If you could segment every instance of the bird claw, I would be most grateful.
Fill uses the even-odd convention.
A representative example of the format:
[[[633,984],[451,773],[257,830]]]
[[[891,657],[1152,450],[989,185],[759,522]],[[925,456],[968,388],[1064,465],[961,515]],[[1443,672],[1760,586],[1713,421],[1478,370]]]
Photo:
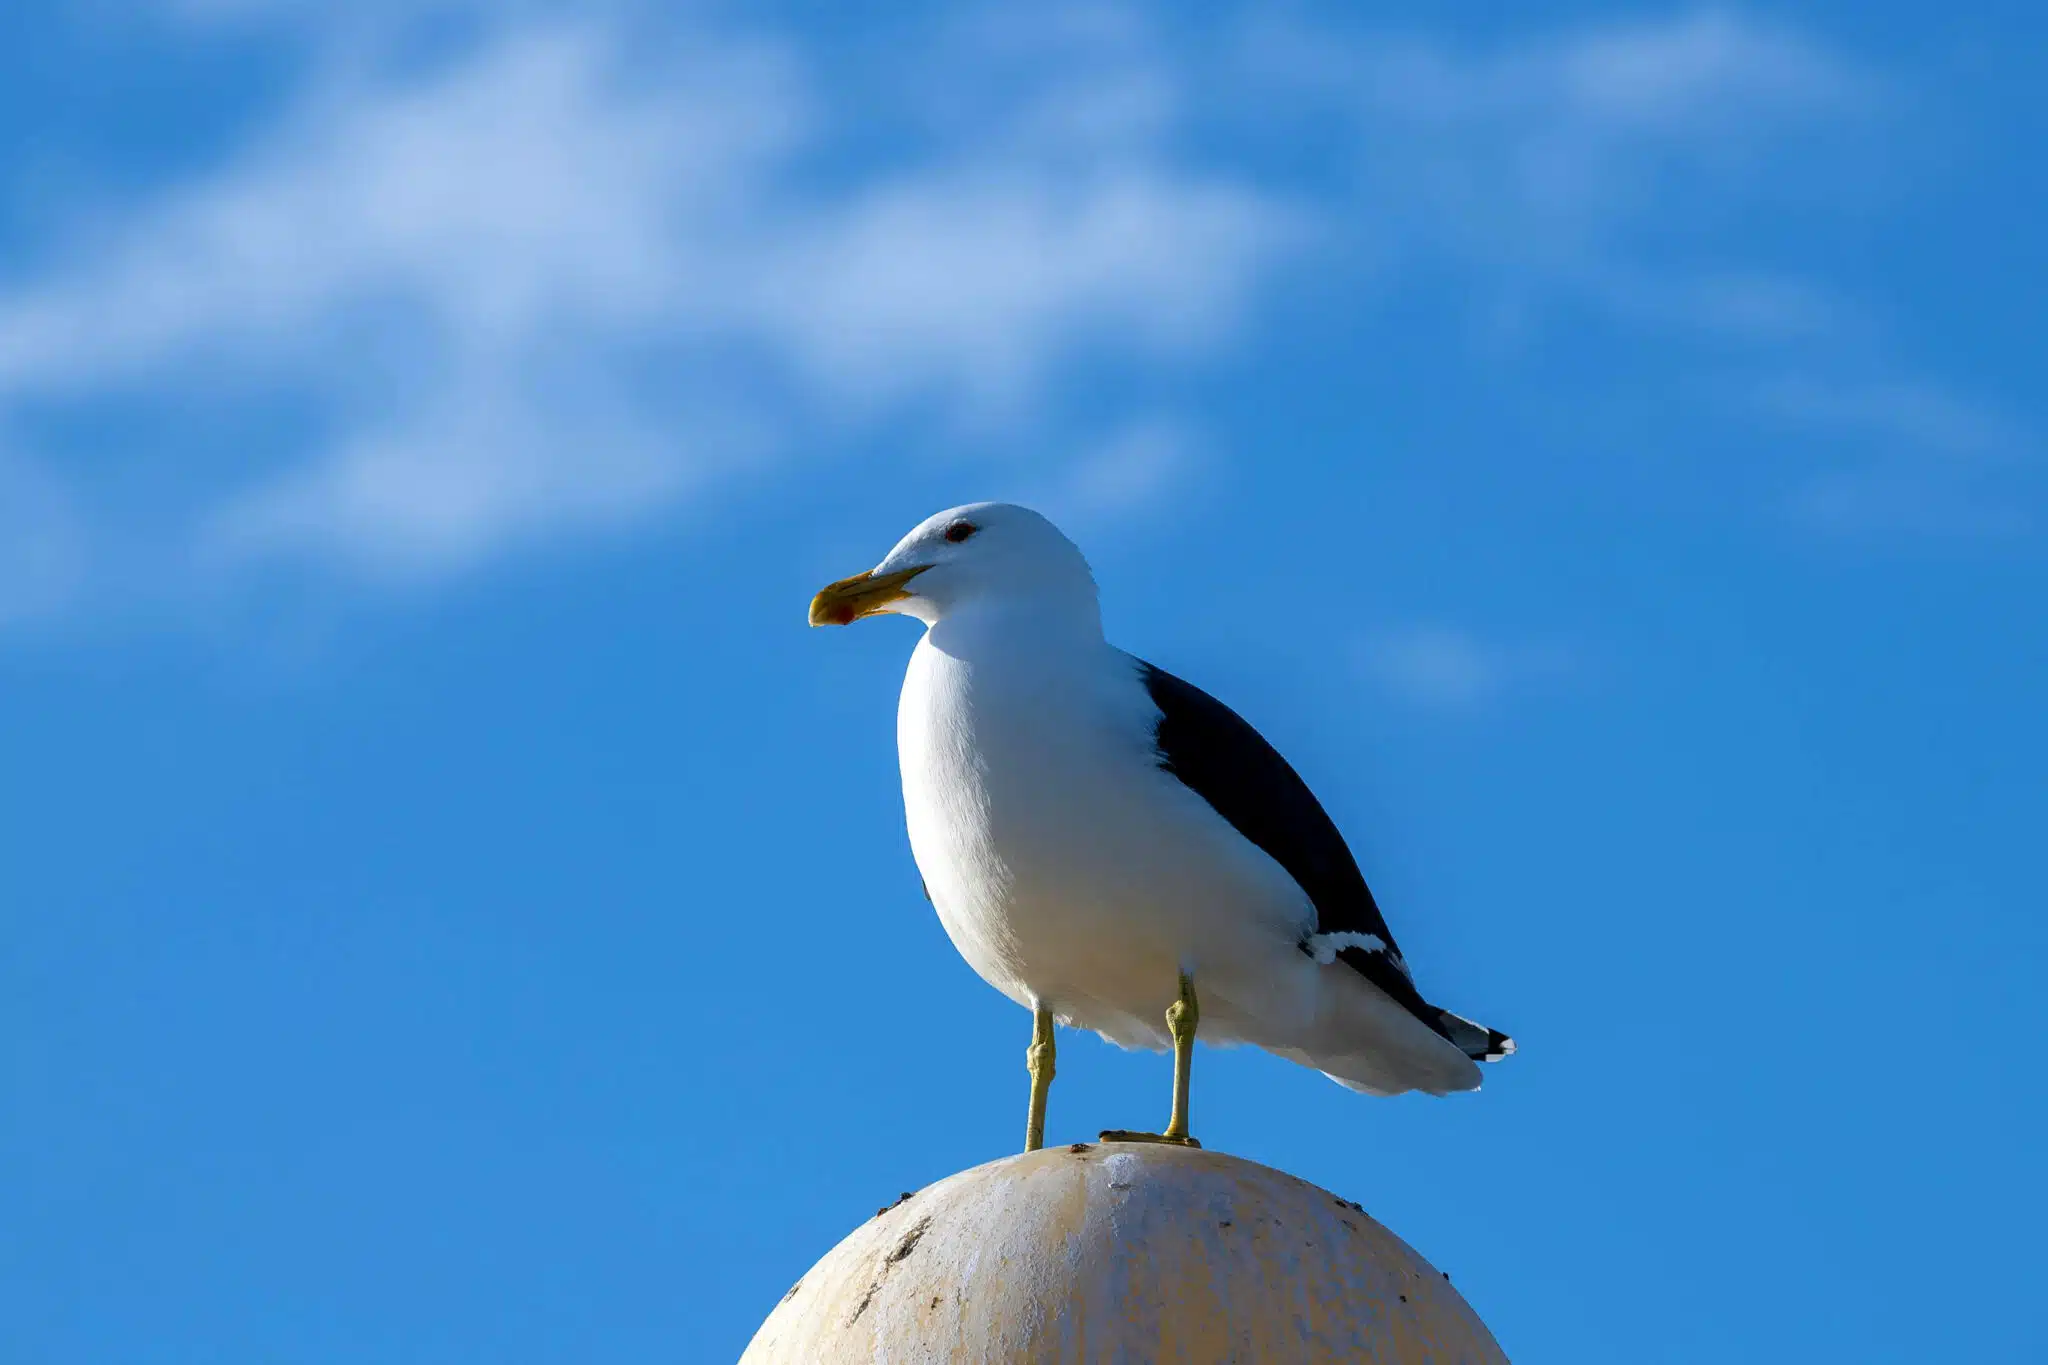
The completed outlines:
[[[1188,1136],[1173,1136],[1164,1134],[1126,1130],[1105,1130],[1099,1133],[1099,1142],[1137,1142],[1180,1146],[1198,1149],[1202,1146],[1199,1141]]]

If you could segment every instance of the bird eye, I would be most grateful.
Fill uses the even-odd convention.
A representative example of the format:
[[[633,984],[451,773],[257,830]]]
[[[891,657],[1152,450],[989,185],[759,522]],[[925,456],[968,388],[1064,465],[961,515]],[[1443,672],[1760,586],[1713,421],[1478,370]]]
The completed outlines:
[[[944,532],[944,539],[950,543],[958,544],[967,540],[975,534],[978,528],[970,522],[962,520],[950,524]]]

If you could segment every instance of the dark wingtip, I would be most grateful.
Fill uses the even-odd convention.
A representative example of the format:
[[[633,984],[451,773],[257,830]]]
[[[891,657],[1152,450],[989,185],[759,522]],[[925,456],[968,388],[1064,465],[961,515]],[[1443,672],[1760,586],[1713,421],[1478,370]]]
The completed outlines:
[[[1491,1062],[1503,1059],[1516,1051],[1516,1046],[1511,1037],[1501,1031],[1470,1021],[1447,1010],[1437,1009],[1437,1031],[1474,1061]]]

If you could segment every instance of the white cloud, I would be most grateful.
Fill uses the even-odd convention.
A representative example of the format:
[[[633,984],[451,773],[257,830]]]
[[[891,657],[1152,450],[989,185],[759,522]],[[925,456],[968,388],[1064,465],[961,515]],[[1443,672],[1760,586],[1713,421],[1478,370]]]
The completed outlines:
[[[1980,479],[1951,477],[1919,465],[1882,462],[1821,474],[1809,480],[1790,500],[1790,512],[1801,522],[1843,537],[2000,538],[2028,533],[2037,524],[2028,499],[2016,498],[2010,489],[1992,486]]]
[[[1833,534],[1847,536],[1985,538],[2022,534],[2032,529],[2040,481],[2039,440],[2018,422],[1980,401],[1923,378],[1826,378],[1808,375],[1765,382],[1751,395],[1754,411],[1798,439],[1813,466],[1787,502],[1794,519]]]
[[[1629,321],[1715,334],[1800,335],[1827,324],[1838,307],[1820,285],[1673,249],[1671,225],[1710,213],[1724,220],[1770,187],[1796,193],[1802,179],[1772,173],[1804,136],[1846,127],[1875,108],[1880,87],[1857,66],[1794,35],[1727,14],[1710,12],[1669,20],[1587,29],[1503,51],[1464,51],[1421,39],[1375,35],[1345,39],[1282,22],[1256,26],[1249,48],[1253,67],[1297,117],[1322,121],[1333,106],[1353,119],[1368,228],[1397,259],[1444,260],[1492,279],[1495,289],[1552,295],[1601,307]]]
[[[508,26],[442,65],[330,75],[269,135],[196,184],[133,210],[114,244],[0,293],[0,400],[74,398],[171,382],[227,396],[248,386],[303,396],[320,410],[330,438],[213,497],[194,533],[210,559],[312,554],[377,577],[433,577],[512,546],[649,514],[737,465],[772,457],[816,425],[844,425],[911,398],[981,421],[1033,405],[1060,367],[1096,350],[1151,363],[1183,363],[1228,338],[1297,232],[1294,211],[1243,179],[1185,166],[1156,137],[1162,106],[1133,112],[1129,90],[1159,83],[1151,69],[1127,63],[1102,71],[1102,107],[1086,118],[1049,121],[1036,85],[981,115],[995,139],[938,138],[839,178],[820,175],[852,115],[793,53],[769,43],[702,35],[672,51],[636,50],[606,23]],[[1036,84],[1060,75],[1055,52]]]
[[[1012,431],[1072,428],[1058,401],[1064,377],[1110,362],[1144,372],[1185,368],[1236,339],[1284,264],[1312,257],[1328,272],[1357,257],[1453,268],[1475,296],[1571,298],[1631,325],[1745,339],[1824,336],[1846,310],[1822,285],[1737,262],[1671,256],[1646,244],[1703,202],[1730,213],[1802,133],[1862,115],[1880,89],[1861,69],[1794,35],[1724,14],[1582,30],[1496,52],[1256,21],[1246,59],[1114,6],[986,13],[879,57],[821,50],[727,25],[673,31],[623,8],[571,20],[545,8],[473,9],[469,43],[430,59],[392,39],[406,24],[396,11],[197,0],[212,22],[262,21],[305,37],[314,76],[257,132],[192,181],[113,209],[73,253],[0,283],[0,420],[12,410],[176,393],[188,409],[281,397],[310,413],[301,432],[252,457],[195,463],[165,524],[123,537],[125,555],[226,566],[299,557],[379,580],[430,580],[509,552],[651,517],[745,469],[818,448],[893,413],[937,414],[961,442],[1017,447]],[[1148,504],[1184,481],[1200,433],[1141,399],[1046,456],[1036,482],[1082,514]],[[1307,120],[1340,165],[1310,193],[1260,150],[1275,127],[1291,146]],[[77,547],[105,535],[84,479],[59,488],[42,475]]]
[[[1908,378],[1873,381],[1843,381],[1801,377],[1774,381],[1759,388],[1758,405],[1766,414],[1807,430],[1875,439],[1892,448],[1902,447],[1950,457],[1997,460],[2025,455],[2034,444],[2017,424],[1981,403],[1926,380]]]
[[[648,326],[691,285],[690,255],[672,240],[679,205],[706,202],[734,207],[763,162],[790,146],[800,117],[789,71],[767,50],[727,50],[681,59],[654,81],[627,78],[605,33],[556,27],[513,33],[447,70],[373,86],[329,82],[303,99],[282,128],[198,184],[124,215],[126,226],[113,248],[0,299],[0,390],[92,388],[184,362],[196,347],[208,360],[268,371],[341,362],[332,328],[353,312],[393,309],[451,346],[503,347],[557,325]]]
[[[1399,699],[1424,708],[1447,711],[1467,710],[1493,703],[1513,688],[1560,681],[1575,671],[1572,653],[1557,645],[1491,643],[1466,630],[1442,624],[1426,624],[1388,631],[1365,643],[1362,658],[1367,674]]]
[[[1862,102],[1872,92],[1870,79],[1799,37],[1723,12],[1707,11],[1670,22],[1633,24],[1585,34],[1560,44],[1523,82],[1546,100],[1607,122],[1638,128],[1722,126],[1732,120],[1748,121],[1761,111],[1836,110]]]
[[[1156,414],[1132,422],[1083,447],[1069,462],[1061,481],[1032,500],[1061,522],[1080,525],[1153,507],[1191,475],[1200,459],[1200,442],[1184,421]]]
[[[369,426],[323,456],[229,497],[202,524],[202,551],[217,562],[315,553],[369,577],[393,581],[429,578],[472,565],[495,552],[635,518],[677,499],[747,447],[727,433],[678,432],[659,443],[635,416],[614,405],[580,405],[560,392],[560,376],[538,378],[545,400],[517,387],[517,374],[490,374],[445,380],[442,391],[389,428]]]
[[[1437,43],[1378,38],[1362,58],[1373,80],[1354,84],[1362,104],[1411,122],[1445,128],[1518,126],[1522,140],[1537,143],[1568,128],[1584,139],[1605,141],[1723,134],[1753,128],[1763,119],[1840,110],[1861,103],[1871,95],[1871,80],[1834,56],[1795,35],[1725,13],[1706,12],[1680,17],[1592,27],[1504,50],[1456,53]],[[1314,72],[1339,76],[1353,55],[1316,33],[1291,36],[1280,29],[1273,52]]]
[[[1503,304],[1524,337],[1567,308],[1590,309],[1630,328],[1713,345],[1778,373],[1737,399],[1738,416],[1776,426],[1849,458],[1846,466],[1794,478],[1793,506],[1801,518],[1832,530],[1990,535],[2028,527],[2026,472],[1996,474],[1957,463],[2028,465],[2039,440],[1992,407],[1908,371],[1860,383],[1816,378],[1887,350],[1871,313],[1817,280],[1725,257],[1745,218],[1762,210],[1812,215],[1850,187],[1838,168],[1887,115],[1888,83],[1860,64],[1788,30],[1720,11],[1676,19],[1587,29],[1503,51],[1457,50],[1439,43],[1381,37],[1335,42],[1326,34],[1269,25],[1253,48],[1275,88],[1307,89],[1350,110],[1358,133],[1364,211],[1393,261],[1448,265],[1482,308]],[[1461,674],[1478,677],[1480,660],[1445,639],[1416,643],[1407,658],[1417,679],[1436,666],[1446,695]]]
[[[1007,404],[1038,386],[1046,366],[1091,337],[1115,337],[1157,356],[1196,352],[1220,338],[1240,315],[1263,258],[1289,236],[1289,216],[1237,187],[1120,167],[1099,175],[994,174],[971,168],[880,188],[779,242],[744,306],[832,392],[882,397],[921,384],[956,390],[980,401]]]

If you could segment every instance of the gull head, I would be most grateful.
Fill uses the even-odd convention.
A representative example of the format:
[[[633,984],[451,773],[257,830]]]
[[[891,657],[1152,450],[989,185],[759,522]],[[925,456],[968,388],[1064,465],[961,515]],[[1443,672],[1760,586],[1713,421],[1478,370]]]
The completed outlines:
[[[1073,607],[1094,615],[1096,596],[1093,578],[1079,548],[1045,517],[1023,506],[989,502],[956,507],[932,516],[908,533],[872,570],[831,583],[812,599],[809,614],[810,625],[845,625],[868,616],[888,613],[908,615],[932,626],[952,613],[978,605],[1036,604]]]

